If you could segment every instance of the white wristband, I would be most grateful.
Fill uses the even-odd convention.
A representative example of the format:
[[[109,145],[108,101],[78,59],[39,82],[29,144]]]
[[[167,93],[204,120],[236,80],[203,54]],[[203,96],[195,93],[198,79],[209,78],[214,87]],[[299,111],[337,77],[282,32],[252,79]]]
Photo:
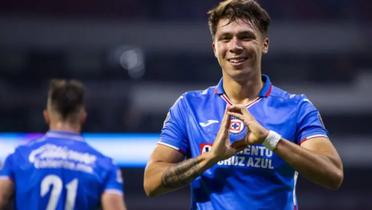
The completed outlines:
[[[264,141],[263,144],[264,146],[272,151],[276,148],[277,145],[281,138],[281,135],[277,133],[274,131],[270,130],[268,135]]]

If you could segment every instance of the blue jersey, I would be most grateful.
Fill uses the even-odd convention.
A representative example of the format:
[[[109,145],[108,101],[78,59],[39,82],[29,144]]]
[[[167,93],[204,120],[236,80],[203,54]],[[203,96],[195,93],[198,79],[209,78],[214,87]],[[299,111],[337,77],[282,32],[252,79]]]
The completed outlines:
[[[230,158],[220,161],[194,180],[191,185],[192,199],[192,209],[209,210],[254,210],[258,209],[277,210],[292,210],[297,208],[295,189],[297,172],[277,155],[262,145],[249,145],[243,150]],[[159,143],[180,151],[190,158],[199,156],[200,154],[209,150],[215,139],[227,105],[231,103],[224,92],[221,79],[219,84],[202,91],[193,91],[183,94],[170,109],[162,130]],[[284,138],[294,143],[299,144],[308,139],[319,136],[327,137],[327,132],[321,121],[319,112],[311,102],[303,95],[290,94],[272,85],[268,76],[263,75],[264,85],[257,99],[246,107],[257,121],[265,127],[278,133]]]
[[[0,178],[9,178],[14,182],[15,190],[15,205],[17,210],[93,210],[98,208],[100,204],[101,196],[105,191],[112,191],[109,193],[123,193],[121,174],[117,167],[114,165],[112,160],[89,146],[79,134],[69,132],[53,131],[49,131],[46,135],[39,139],[18,147],[13,154],[9,155],[6,160],[3,167],[0,171]]]

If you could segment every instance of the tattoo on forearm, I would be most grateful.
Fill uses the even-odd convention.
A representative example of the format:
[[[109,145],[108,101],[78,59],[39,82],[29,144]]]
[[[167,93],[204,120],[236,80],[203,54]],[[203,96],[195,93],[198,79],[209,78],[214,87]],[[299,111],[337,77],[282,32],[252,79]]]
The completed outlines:
[[[176,165],[169,167],[164,173],[162,177],[162,184],[164,187],[171,188],[175,188],[183,186],[187,184],[193,180],[196,177],[202,173],[201,168],[199,164],[201,160],[197,158],[193,158],[195,159],[189,159],[179,163]]]

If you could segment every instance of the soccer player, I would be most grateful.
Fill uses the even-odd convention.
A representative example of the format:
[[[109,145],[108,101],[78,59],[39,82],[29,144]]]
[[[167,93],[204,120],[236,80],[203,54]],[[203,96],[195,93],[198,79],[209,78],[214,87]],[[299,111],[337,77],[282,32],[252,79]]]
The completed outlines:
[[[268,29],[270,21],[269,14],[254,0],[226,0],[208,12],[210,29],[213,41],[213,51],[222,69],[222,78],[217,85],[201,91],[192,91],[184,93],[171,108],[165,120],[158,144],[153,152],[145,170],[144,179],[144,188],[147,196],[154,196],[177,189],[191,183],[192,199],[192,209],[211,210],[242,210],[269,209],[292,210],[298,208],[295,191],[298,172],[316,184],[332,189],[338,189],[343,181],[343,165],[338,153],[329,139],[326,129],[321,120],[319,112],[306,96],[291,94],[273,85],[267,75],[263,75],[261,69],[262,56],[269,51]]]
[[[9,200],[14,196],[14,205],[16,210],[92,210],[102,207],[103,210],[122,210],[126,209],[123,196],[122,180],[120,171],[114,164],[111,158],[105,156],[86,143],[80,133],[87,114],[85,110],[84,99],[84,88],[81,82],[74,80],[51,80],[49,89],[46,109],[43,114],[45,119],[51,129],[41,138],[16,148],[15,152],[8,156],[0,172],[0,209],[2,209]]]

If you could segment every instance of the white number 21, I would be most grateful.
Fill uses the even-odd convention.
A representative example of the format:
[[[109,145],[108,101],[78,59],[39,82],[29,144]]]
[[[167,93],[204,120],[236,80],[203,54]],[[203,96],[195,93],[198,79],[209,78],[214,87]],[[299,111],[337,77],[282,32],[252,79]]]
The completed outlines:
[[[49,188],[52,187],[48,204],[46,210],[55,210],[60,196],[62,191],[63,185],[61,178],[55,175],[49,175],[45,177],[44,178],[41,183],[41,189],[40,193],[41,197],[44,197],[49,192]],[[66,185],[67,193],[67,197],[65,203],[65,210],[73,210],[74,207],[77,190],[78,183],[78,179],[74,179],[67,184]]]

